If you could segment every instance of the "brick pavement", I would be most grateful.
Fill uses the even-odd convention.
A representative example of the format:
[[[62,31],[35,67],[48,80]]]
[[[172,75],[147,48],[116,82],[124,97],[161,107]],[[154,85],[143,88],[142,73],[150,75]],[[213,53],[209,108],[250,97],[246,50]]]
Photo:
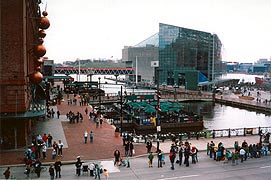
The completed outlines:
[[[121,153],[124,153],[124,148],[122,145],[122,137],[115,137],[115,130],[113,126],[107,123],[103,123],[102,127],[96,128],[96,124],[91,120],[87,116],[84,111],[87,106],[71,105],[67,105],[67,101],[63,101],[61,105],[57,105],[57,109],[61,112],[61,115],[64,115],[71,110],[73,112],[81,112],[83,116],[83,122],[79,123],[71,124],[67,121],[61,121],[62,127],[58,128],[63,128],[66,140],[68,147],[63,149],[63,157],[60,157],[62,161],[75,161],[77,156],[80,155],[82,160],[96,160],[114,158],[113,154],[116,149],[119,149]],[[23,164],[24,148],[16,150],[2,151],[0,155],[0,165],[6,165]],[[145,143],[134,143],[135,155],[141,155],[146,153]],[[94,139],[93,143],[89,143],[89,138],[87,144],[84,143],[83,133],[87,130],[88,134],[91,129],[94,133]],[[48,148],[47,151],[47,159],[41,161],[44,162],[51,162],[55,161],[51,158],[51,152],[52,150]],[[52,121],[56,119],[52,119],[47,121]],[[89,111],[91,109],[88,107]],[[51,133],[54,134],[54,132]]]

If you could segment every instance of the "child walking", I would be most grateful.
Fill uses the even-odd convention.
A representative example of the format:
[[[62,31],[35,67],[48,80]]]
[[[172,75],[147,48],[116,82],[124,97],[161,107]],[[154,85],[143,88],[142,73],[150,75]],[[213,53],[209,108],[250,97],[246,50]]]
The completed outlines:
[[[104,169],[104,175],[106,180],[108,179],[109,175],[108,170],[106,169]]]

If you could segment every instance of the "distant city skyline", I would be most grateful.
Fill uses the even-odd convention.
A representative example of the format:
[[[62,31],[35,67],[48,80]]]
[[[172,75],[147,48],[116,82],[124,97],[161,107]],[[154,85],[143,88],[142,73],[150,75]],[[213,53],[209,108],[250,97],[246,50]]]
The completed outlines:
[[[250,62],[253,63],[260,59],[270,59],[271,55],[271,21],[268,21],[269,13],[271,6],[271,1],[267,0],[194,0],[187,1],[183,0],[93,0],[42,0],[41,11],[47,10],[51,24],[50,28],[46,31],[47,35],[44,40],[44,44],[47,50],[46,57],[53,60],[57,63],[61,63],[64,61],[73,61],[77,59],[91,59],[96,58],[117,60],[122,58],[122,49],[126,46],[133,46],[152,35],[159,32],[159,23],[163,23],[217,34],[221,40],[223,45],[222,56],[222,61]]]

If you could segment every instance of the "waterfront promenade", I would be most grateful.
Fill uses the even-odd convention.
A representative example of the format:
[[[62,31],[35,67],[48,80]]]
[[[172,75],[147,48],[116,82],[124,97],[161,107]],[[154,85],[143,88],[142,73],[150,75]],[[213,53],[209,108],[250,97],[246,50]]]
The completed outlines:
[[[83,159],[88,161],[92,160],[113,159],[113,154],[116,149],[119,149],[122,154],[124,154],[124,148],[122,145],[122,137],[115,137],[114,132],[114,127],[110,123],[104,122],[102,126],[97,128],[95,123],[89,119],[85,112],[86,106],[90,112],[91,110],[91,106],[68,105],[65,95],[64,101],[59,105],[50,107],[55,111],[59,110],[61,114],[59,120],[56,116],[50,120],[38,121],[34,130],[34,133],[43,135],[43,133],[50,133],[55,141],[61,140],[64,144],[63,157],[59,157],[63,163],[74,162],[79,154]],[[196,146],[201,151],[205,151],[207,143],[212,140],[217,144],[222,141],[226,148],[233,148],[234,142],[238,140],[239,144],[245,140],[250,144],[254,144],[259,142],[259,135],[248,135],[246,136],[233,136],[230,138],[226,137],[212,138],[199,138],[199,140],[193,139],[188,140],[192,146]],[[0,158],[0,166],[9,165],[23,165],[23,160],[25,148],[14,150],[9,150],[1,151]],[[84,120],[78,123],[70,124],[66,116],[69,111],[82,113]],[[134,157],[142,156],[146,155],[146,148],[144,143],[134,143],[136,153],[135,153]],[[83,135],[85,131],[89,132],[92,130],[94,133],[94,142],[90,144],[89,140],[85,145]],[[163,152],[168,153],[172,143],[169,139],[160,143],[160,148]],[[55,161],[51,157],[52,148],[47,150],[47,159],[41,161],[45,164],[48,164]],[[152,151],[156,152],[156,142],[153,142],[153,146]],[[235,97],[234,101],[242,101]],[[226,96],[222,97],[226,99]],[[233,96],[228,98],[234,98]]]

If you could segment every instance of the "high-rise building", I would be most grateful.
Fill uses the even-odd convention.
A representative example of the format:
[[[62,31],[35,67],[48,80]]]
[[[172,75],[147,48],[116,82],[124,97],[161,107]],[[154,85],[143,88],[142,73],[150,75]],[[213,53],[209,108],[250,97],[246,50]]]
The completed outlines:
[[[198,90],[199,83],[204,82],[212,82],[223,73],[223,65],[221,55],[221,50],[222,44],[217,35],[206,32],[184,28],[161,23],[159,25],[159,33],[158,33],[143,41],[135,46],[127,47],[123,48],[123,60],[126,61],[127,67],[137,68],[138,77],[143,80],[148,79],[148,80],[157,83],[159,80],[159,84],[184,86],[189,89],[194,90]],[[158,61],[159,66],[154,69],[151,65],[152,61]],[[152,51],[148,50],[152,47]]]
[[[165,24],[159,23],[159,68],[162,72],[159,72],[159,83],[165,83],[168,85],[190,85],[190,89],[194,89],[199,84],[196,84],[202,80],[199,79],[211,81],[215,79],[219,75],[221,75],[222,69],[221,47],[222,45],[217,35],[206,32],[199,31]],[[195,82],[193,86],[193,82]]]
[[[1,148],[15,148],[27,145],[30,131],[32,127],[39,118],[45,116],[45,93],[42,85],[43,76],[41,73],[43,59],[41,58],[46,52],[46,48],[42,45],[45,34],[44,29],[46,29],[50,26],[48,19],[44,16],[47,16],[47,12],[41,13],[39,5],[42,2],[39,0],[4,0],[0,2],[0,11],[1,15],[0,24],[0,47],[1,51],[0,56],[0,134]]]

